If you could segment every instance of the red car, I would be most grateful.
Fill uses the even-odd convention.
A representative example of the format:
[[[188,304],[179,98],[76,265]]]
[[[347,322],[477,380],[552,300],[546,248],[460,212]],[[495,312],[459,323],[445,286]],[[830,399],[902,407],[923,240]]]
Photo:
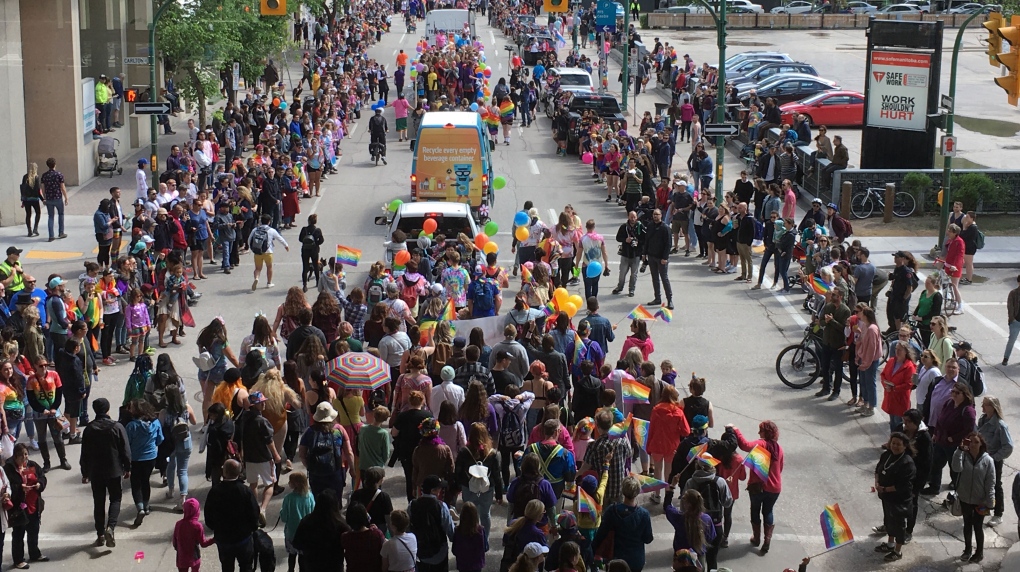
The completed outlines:
[[[782,122],[792,125],[794,114],[803,114],[809,116],[812,128],[819,125],[851,127],[859,127],[863,125],[864,95],[855,91],[835,90],[822,92],[799,101],[785,104],[780,107],[781,111]]]

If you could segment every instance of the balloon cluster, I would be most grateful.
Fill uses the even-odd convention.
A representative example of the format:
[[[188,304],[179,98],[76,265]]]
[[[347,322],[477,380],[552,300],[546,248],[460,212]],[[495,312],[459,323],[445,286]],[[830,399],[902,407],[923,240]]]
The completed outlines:
[[[386,101],[382,99],[380,99],[370,107],[374,111],[378,109],[384,109],[386,106]]]
[[[564,288],[561,287],[554,290],[551,302],[556,310],[565,312],[572,319],[576,314],[584,305],[584,301],[582,297],[576,294],[572,295]]]
[[[498,246],[494,241],[490,240],[490,236],[484,232],[476,235],[474,240],[475,246],[482,250],[486,254],[494,254],[498,252]],[[486,224],[486,229],[489,227]]]

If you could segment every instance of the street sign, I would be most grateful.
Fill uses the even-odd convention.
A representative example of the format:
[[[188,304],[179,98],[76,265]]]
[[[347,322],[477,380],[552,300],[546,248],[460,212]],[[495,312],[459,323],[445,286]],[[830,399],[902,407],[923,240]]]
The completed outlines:
[[[940,154],[946,157],[955,157],[957,154],[957,136],[949,136],[943,135],[940,140]]]
[[[735,136],[739,134],[739,123],[710,123],[703,126],[703,132],[704,136]]]
[[[616,3],[609,0],[599,0],[596,6],[596,15],[595,22],[597,27],[601,29],[604,26],[611,26],[615,27],[616,21]]]
[[[604,33],[614,34],[616,31],[616,24],[612,25],[601,25],[597,26],[597,31]]]
[[[134,105],[134,113],[141,115],[143,114],[156,115],[170,114],[171,110],[170,102],[136,102]]]
[[[947,110],[952,113],[954,104],[954,99],[944,94],[941,95],[940,107]]]
[[[126,65],[149,65],[149,57],[124,57],[122,62]]]

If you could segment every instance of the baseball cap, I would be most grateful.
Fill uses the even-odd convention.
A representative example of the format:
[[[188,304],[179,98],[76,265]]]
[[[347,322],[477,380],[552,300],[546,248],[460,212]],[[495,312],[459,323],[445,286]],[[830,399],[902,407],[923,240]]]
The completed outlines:
[[[51,279],[48,283],[48,287],[52,289],[53,288],[55,288],[60,285],[64,284],[65,281],[62,278],[58,276]]]
[[[141,198],[137,198],[133,203],[134,205],[139,206],[144,206],[145,202],[145,200]]]
[[[572,511],[564,510],[559,515],[556,520],[557,527],[561,530],[568,530],[577,527],[577,521]]]
[[[707,429],[709,422],[708,416],[698,414],[694,417],[691,424],[691,429]]]
[[[254,405],[261,403],[266,402],[267,398],[260,392],[256,391],[249,394],[249,404]]]
[[[954,350],[955,349],[968,351],[972,351],[972,346],[969,342],[965,341],[961,341],[953,345]]]
[[[443,488],[445,485],[444,481],[439,477],[435,475],[429,475],[422,481],[422,492],[428,492],[436,489]]]
[[[892,254],[895,257],[906,258],[907,256],[905,252],[901,250],[899,250]]]
[[[148,235],[143,235],[141,238],[142,241],[147,244],[151,244],[155,242],[154,238]]]
[[[148,164],[148,159],[144,158],[142,158],[138,160],[138,164],[141,165]]]
[[[529,558],[533,559],[538,557],[549,552],[549,548],[537,542],[532,542],[527,544],[524,548],[524,554]]]

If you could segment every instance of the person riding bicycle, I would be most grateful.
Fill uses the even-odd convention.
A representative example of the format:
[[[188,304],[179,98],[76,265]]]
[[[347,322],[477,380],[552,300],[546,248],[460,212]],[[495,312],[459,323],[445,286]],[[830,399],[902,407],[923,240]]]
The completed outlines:
[[[387,164],[386,157],[386,134],[388,131],[388,125],[386,119],[382,115],[382,108],[377,108],[374,115],[369,121],[368,128],[371,136],[370,147],[370,151],[374,157],[377,153],[385,164]]]

